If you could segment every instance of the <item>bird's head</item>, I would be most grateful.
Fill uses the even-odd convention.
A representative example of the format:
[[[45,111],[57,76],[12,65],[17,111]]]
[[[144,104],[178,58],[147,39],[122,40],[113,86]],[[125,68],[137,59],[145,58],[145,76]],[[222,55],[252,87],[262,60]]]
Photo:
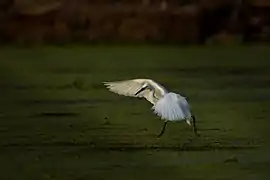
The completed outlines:
[[[144,83],[141,87],[135,94],[136,95],[137,95],[143,91],[148,88],[148,83]]]

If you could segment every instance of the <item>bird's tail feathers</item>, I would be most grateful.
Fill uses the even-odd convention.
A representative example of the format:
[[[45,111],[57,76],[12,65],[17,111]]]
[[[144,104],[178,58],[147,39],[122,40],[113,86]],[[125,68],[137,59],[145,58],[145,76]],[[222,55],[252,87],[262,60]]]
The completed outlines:
[[[186,118],[187,114],[186,115],[186,110],[182,108],[180,104],[179,95],[178,95],[174,93],[168,93],[155,104],[152,109],[154,110],[155,114],[156,114],[162,118],[160,119],[163,119],[171,121],[181,120]]]

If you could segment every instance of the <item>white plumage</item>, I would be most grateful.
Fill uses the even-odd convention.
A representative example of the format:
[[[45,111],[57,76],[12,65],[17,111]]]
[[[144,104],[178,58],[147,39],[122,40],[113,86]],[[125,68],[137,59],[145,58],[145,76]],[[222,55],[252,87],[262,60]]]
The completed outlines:
[[[147,99],[150,103],[154,104],[152,108],[155,114],[161,117],[165,122],[162,130],[158,137],[159,137],[164,133],[166,125],[168,121],[178,121],[185,120],[190,126],[193,119],[193,125],[194,133],[197,135],[195,123],[195,116],[192,115],[189,105],[185,97],[175,93],[169,92],[162,86],[156,82],[150,79],[133,79],[131,80],[120,81],[110,82],[104,82],[104,85],[111,91],[120,95],[143,98]]]
[[[165,94],[164,97],[159,100],[153,107],[154,112],[159,116],[161,117],[161,119],[172,121],[182,120],[186,119],[191,118],[191,115],[189,106],[185,98],[177,94],[173,93],[167,93],[169,94]]]

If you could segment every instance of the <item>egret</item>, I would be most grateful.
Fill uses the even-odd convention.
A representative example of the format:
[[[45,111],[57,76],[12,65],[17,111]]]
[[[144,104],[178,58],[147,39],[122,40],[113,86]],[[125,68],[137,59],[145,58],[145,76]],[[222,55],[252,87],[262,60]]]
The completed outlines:
[[[126,80],[110,82],[102,82],[110,91],[120,95],[128,96],[133,97],[144,98],[153,104],[152,110],[153,110],[155,114],[159,116],[165,122],[161,131],[158,135],[158,138],[162,136],[165,130],[166,126],[169,121],[181,121],[185,120],[188,125],[191,126],[193,125],[193,131],[196,136],[200,135],[197,133],[195,116],[191,114],[191,109],[185,97],[178,94],[172,92],[168,92],[164,87],[153,80],[149,79],[133,79],[129,80]]]

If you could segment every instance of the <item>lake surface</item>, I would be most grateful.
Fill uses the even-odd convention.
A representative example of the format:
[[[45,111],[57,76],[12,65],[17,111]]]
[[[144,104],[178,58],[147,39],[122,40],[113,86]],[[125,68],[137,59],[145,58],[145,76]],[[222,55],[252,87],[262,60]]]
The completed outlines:
[[[270,47],[190,47],[156,46],[95,46],[83,47],[44,47],[24,49],[7,47],[0,49],[0,98],[1,102],[0,115],[0,157],[1,167],[0,179],[100,179],[172,179],[237,179],[268,180],[270,176],[269,170],[270,164],[270,120]],[[169,90],[187,97],[193,111],[197,118],[197,125],[200,138],[193,135],[192,128],[183,122],[169,123],[162,138],[156,138],[164,123],[152,112],[150,103],[142,99],[121,96],[111,93],[102,85],[103,81],[125,80],[135,78],[151,78],[163,85]]]

